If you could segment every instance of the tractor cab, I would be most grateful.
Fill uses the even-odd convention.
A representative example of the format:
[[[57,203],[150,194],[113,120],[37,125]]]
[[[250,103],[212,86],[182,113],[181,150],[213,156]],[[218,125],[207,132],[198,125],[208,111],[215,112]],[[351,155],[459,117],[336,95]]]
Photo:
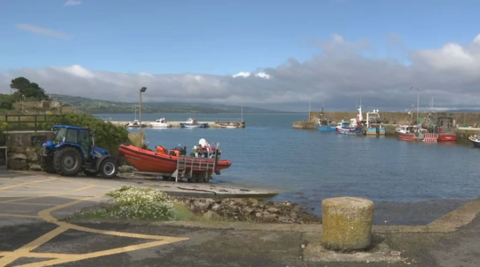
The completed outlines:
[[[93,143],[94,138],[89,129],[85,128],[69,126],[53,126],[52,130],[54,134],[54,137],[52,141],[52,145],[59,145],[68,143],[73,144],[78,144],[80,147],[84,156],[89,155],[93,147]]]
[[[42,167],[45,171],[53,173],[56,172],[65,175],[72,176],[83,170],[84,174],[96,176],[99,172],[105,177],[112,177],[116,175],[117,169],[116,164],[108,151],[102,148],[95,146],[94,132],[91,132],[89,128],[64,125],[54,125],[52,129],[54,136],[52,140],[48,141],[43,144],[42,162]]]

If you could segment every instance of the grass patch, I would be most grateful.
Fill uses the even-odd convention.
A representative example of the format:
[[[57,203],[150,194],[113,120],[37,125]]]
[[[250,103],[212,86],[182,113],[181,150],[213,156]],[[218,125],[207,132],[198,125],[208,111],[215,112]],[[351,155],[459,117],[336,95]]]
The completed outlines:
[[[165,193],[153,188],[138,188],[131,186],[123,186],[118,189],[107,193],[107,195],[112,197],[114,202],[110,204],[105,203],[93,208],[88,208],[80,212],[72,217],[78,219],[82,218],[91,219],[111,219],[144,220],[167,221],[235,221],[229,218],[220,216],[212,213],[211,216],[204,216],[195,214],[186,206],[180,203],[175,203],[169,199]]]
[[[204,222],[213,221],[228,222],[232,222],[236,220],[229,218],[220,216],[216,214],[210,217],[206,217],[193,213],[189,208],[182,204],[178,203],[174,203],[174,207],[176,211],[177,218],[175,219],[178,221],[197,221]]]
[[[138,188],[131,186],[123,186],[106,194],[114,199],[114,205],[102,205],[92,209],[83,212],[81,217],[92,218],[127,219],[144,220],[176,220],[176,213],[173,204],[165,193],[152,188]]]

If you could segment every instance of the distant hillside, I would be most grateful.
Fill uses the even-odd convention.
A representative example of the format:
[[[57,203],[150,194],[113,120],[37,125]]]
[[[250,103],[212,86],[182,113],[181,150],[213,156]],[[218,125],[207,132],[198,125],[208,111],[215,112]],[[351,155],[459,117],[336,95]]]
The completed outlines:
[[[174,102],[142,102],[142,112],[147,113],[240,113],[242,107],[238,106],[234,106],[218,104],[190,103]],[[100,100],[81,97],[55,94],[51,94],[50,97],[55,100],[62,101],[62,103],[71,105],[84,112],[92,114],[113,113],[134,113],[136,107],[138,110],[138,102],[133,103],[119,102]],[[248,107],[243,106],[243,113],[279,113],[279,111]]]
[[[449,113],[479,113],[480,111],[479,109],[460,109],[456,110],[450,110],[442,111],[440,112]]]

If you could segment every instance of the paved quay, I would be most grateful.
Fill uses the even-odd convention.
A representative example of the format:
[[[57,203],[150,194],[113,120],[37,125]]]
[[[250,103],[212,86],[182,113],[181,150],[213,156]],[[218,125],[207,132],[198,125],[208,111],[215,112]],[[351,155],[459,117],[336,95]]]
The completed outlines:
[[[442,266],[461,267],[480,266],[479,246],[480,220],[477,215],[480,210],[480,199],[474,200],[425,226],[374,226],[375,245],[369,255],[335,255],[327,261],[318,256],[318,241],[321,235],[321,225],[286,225],[241,223],[153,222],[121,222],[93,220],[64,221],[64,219],[83,207],[94,205],[105,199],[102,195],[127,181],[84,178],[68,178],[37,173],[22,173],[0,172],[0,266],[28,266],[32,267],[47,266],[253,266]],[[144,185],[156,181],[135,181]],[[350,256],[348,263],[343,261]],[[389,263],[381,259],[389,259]]]

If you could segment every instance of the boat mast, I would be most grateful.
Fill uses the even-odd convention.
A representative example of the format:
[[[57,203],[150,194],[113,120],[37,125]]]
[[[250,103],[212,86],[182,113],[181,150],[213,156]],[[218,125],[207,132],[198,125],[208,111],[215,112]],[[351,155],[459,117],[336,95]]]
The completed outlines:
[[[241,105],[241,121],[243,124],[243,105]]]
[[[134,105],[134,117],[135,119],[133,120],[137,120],[136,113],[137,105]]]

